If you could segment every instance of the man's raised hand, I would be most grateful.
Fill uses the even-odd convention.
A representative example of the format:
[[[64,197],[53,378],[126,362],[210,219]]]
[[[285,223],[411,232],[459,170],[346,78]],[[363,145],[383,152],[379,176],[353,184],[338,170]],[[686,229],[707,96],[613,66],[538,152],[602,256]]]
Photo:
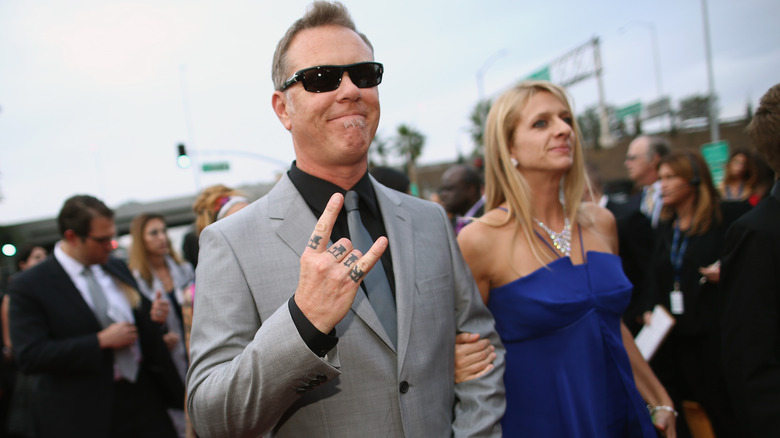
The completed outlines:
[[[381,237],[376,241],[365,255],[353,247],[349,239],[343,238],[327,247],[332,230],[343,204],[343,196],[336,192],[330,199],[323,213],[318,221],[301,258],[301,268],[298,286],[295,293],[295,303],[311,323],[323,333],[329,333],[344,317],[351,307],[360,284],[365,275],[377,262],[387,247],[387,237]]]

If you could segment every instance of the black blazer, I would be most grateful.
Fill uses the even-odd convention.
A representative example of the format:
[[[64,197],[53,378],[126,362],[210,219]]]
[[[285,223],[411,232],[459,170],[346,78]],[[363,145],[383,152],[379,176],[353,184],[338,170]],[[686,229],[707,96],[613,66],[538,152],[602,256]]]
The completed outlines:
[[[11,301],[10,314],[11,334],[18,366],[23,372],[38,377],[34,417],[40,437],[107,437],[109,433],[114,393],[113,364],[113,351],[99,348],[97,335],[101,327],[94,314],[56,258],[52,254],[44,261],[32,268],[17,275],[10,286]],[[184,395],[184,389],[161,337],[160,327],[149,318],[151,302],[141,295],[141,303],[133,312],[138,330],[142,356],[140,376],[149,376],[164,403],[172,407],[181,407]],[[136,284],[126,265],[121,260],[111,259],[103,268],[117,279],[135,288]]]
[[[677,322],[672,332],[683,335],[702,335],[717,331],[722,296],[719,284],[707,282],[701,285],[699,268],[708,266],[720,259],[723,251],[726,231],[733,221],[749,208],[749,204],[731,205],[721,204],[720,207],[723,219],[720,223],[713,223],[712,227],[704,234],[689,237],[687,249],[684,255],[680,281],[684,304],[684,314],[675,316]],[[670,258],[673,235],[673,221],[660,221],[655,236],[655,249],[652,257],[653,271],[648,279],[656,298],[655,302],[663,305],[670,310],[670,294],[674,285],[674,271]]]
[[[649,287],[647,278],[651,270],[651,260],[654,244],[654,232],[650,220],[639,210],[641,192],[629,198],[627,202],[619,203],[610,200],[605,207],[612,212],[615,217],[618,234],[619,252],[624,272],[633,285],[632,297],[629,304],[623,314],[623,321],[632,334],[636,335],[643,325],[637,319],[646,311],[651,311],[655,302],[655,296]]]
[[[722,325],[723,362],[726,382],[739,425],[747,436],[764,436],[771,431],[780,433],[780,182],[776,182],[771,195],[734,223],[727,235],[721,270],[721,284],[725,297]]]

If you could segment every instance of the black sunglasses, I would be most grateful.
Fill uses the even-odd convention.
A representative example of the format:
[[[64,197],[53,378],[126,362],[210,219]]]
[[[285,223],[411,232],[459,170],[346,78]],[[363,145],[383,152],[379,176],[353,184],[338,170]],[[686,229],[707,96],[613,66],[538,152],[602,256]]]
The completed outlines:
[[[333,91],[339,88],[343,75],[345,71],[349,73],[350,80],[359,88],[369,88],[374,87],[380,84],[382,80],[383,70],[383,64],[376,62],[363,62],[347,65],[325,65],[306,68],[296,72],[282,84],[281,91],[285,90],[297,82],[301,82],[306,91],[316,93]]]

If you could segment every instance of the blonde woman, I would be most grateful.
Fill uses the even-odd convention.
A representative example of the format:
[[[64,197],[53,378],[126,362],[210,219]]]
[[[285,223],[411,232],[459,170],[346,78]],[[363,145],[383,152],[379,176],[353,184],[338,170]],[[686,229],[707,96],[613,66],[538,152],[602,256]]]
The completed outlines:
[[[170,311],[165,322],[163,338],[169,350],[182,382],[184,383],[188,366],[188,360],[185,344],[182,305],[189,290],[194,285],[194,271],[190,264],[180,259],[173,249],[167,234],[167,227],[162,215],[151,213],[144,213],[135,217],[131,223],[130,229],[132,240],[129,253],[128,265],[139,286],[139,291],[149,299],[161,298],[169,303]],[[168,411],[179,434],[183,437],[185,425],[183,399],[181,408]]]
[[[640,354],[620,318],[631,296],[631,285],[623,273],[617,252],[617,239],[614,216],[595,204],[581,201],[587,185],[577,125],[564,90],[547,82],[532,81],[518,84],[497,99],[488,116],[485,141],[486,169],[485,193],[487,198],[486,215],[464,228],[457,238],[484,300],[495,316],[497,329],[507,350],[505,375],[507,410],[501,425],[505,436],[541,436],[656,437],[652,422],[668,436],[675,436],[674,411],[671,400]]]

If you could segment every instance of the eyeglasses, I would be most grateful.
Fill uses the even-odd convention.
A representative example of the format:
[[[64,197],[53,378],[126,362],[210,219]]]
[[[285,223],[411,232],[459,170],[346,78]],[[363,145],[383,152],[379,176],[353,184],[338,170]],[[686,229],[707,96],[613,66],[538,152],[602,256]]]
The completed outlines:
[[[339,88],[344,72],[349,73],[350,80],[359,88],[369,88],[374,87],[380,84],[382,80],[383,70],[383,64],[376,62],[363,62],[347,65],[325,65],[306,68],[296,72],[282,84],[281,91],[285,90],[297,82],[301,82],[306,91],[317,93],[333,91]]]
[[[95,237],[87,235],[87,239],[88,238],[99,244],[100,244],[104,245],[112,242],[114,238],[114,236],[99,237]]]

